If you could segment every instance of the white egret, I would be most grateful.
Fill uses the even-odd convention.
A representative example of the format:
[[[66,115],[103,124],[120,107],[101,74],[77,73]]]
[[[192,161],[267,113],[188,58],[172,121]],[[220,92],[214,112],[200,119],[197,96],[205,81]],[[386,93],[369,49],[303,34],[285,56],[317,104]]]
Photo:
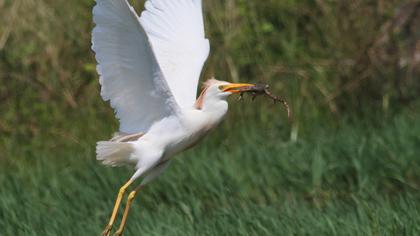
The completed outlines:
[[[227,96],[238,92],[242,89],[254,85],[233,83],[211,79],[204,83],[204,89],[196,100],[197,87],[201,71],[209,53],[209,42],[205,37],[201,0],[148,0],[145,4],[145,9],[139,17],[126,0],[96,0],[97,3],[93,10],[93,19],[96,25],[93,31],[92,48],[96,54],[97,70],[100,76],[101,92],[103,99],[110,102],[120,122],[119,132],[109,141],[101,141],[96,144],[97,159],[110,166],[132,165],[135,169],[134,175],[120,188],[110,220],[102,235],[109,235],[116,218],[121,201],[127,188],[139,177],[143,177],[142,183],[129,194],[120,227],[114,235],[122,235],[132,200],[142,187],[163,172],[169,165],[173,156],[197,143],[200,139],[221,122],[228,109]]]

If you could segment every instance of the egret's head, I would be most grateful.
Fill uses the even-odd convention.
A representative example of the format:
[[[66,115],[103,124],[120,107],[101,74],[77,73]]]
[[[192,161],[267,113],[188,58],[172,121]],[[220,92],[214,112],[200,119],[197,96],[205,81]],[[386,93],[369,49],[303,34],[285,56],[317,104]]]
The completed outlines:
[[[213,104],[222,101],[226,101],[227,97],[232,94],[239,93],[242,91],[240,90],[247,87],[254,86],[253,84],[237,83],[230,83],[225,81],[221,81],[214,79],[210,79],[204,83],[203,89],[199,97],[196,102],[195,107],[198,109],[202,109],[204,106]]]

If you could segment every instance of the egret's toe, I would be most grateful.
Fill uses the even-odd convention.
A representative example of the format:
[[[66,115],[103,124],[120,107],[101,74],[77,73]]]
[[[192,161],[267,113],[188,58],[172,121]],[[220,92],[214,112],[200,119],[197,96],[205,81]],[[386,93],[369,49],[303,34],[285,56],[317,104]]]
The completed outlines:
[[[103,232],[102,232],[101,236],[110,236],[111,231],[112,227],[111,225],[107,225]]]
[[[113,236],[122,236],[122,233],[124,232],[117,230],[119,231],[115,232]]]

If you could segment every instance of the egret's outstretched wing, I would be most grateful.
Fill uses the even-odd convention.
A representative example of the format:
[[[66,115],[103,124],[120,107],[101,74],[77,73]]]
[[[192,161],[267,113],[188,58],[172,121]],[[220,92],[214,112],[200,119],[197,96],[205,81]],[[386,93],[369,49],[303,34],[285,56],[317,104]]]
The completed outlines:
[[[100,76],[100,83],[102,86],[101,94],[104,100],[110,100],[112,106],[116,111],[116,115],[120,122],[120,131],[126,133],[146,132],[153,123],[165,117],[178,114],[179,108],[165,80],[149,43],[146,33],[138,21],[138,17],[134,10],[126,0],[96,0],[97,4],[94,8],[93,13],[93,19],[96,25],[93,31],[92,48],[95,52],[98,63],[97,70]]]
[[[178,103],[182,107],[192,107],[196,99],[197,88],[200,75],[203,66],[209,54],[209,43],[205,36],[201,0],[148,0],[145,4],[145,10],[141,13],[140,21],[147,33],[160,66],[171,90],[175,97]]]

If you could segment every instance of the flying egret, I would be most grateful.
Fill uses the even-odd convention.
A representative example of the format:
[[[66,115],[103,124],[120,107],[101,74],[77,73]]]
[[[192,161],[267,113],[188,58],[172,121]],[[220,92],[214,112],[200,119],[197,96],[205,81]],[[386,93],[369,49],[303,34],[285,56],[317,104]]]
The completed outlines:
[[[127,0],[96,0],[96,5],[93,10],[93,19],[96,25],[92,37],[92,49],[96,53],[97,71],[100,76],[101,94],[105,101],[110,101],[120,122],[119,132],[110,140],[98,142],[96,147],[97,159],[107,166],[118,166],[129,165],[135,168],[134,175],[120,188],[111,217],[102,235],[109,235],[116,218],[118,210],[125,192],[136,179],[143,177],[142,182],[128,196],[121,223],[115,235],[122,235],[131,203],[143,186],[162,173],[169,165],[174,155],[191,147],[221,122],[228,110],[227,97],[232,94],[237,93],[253,84],[232,83],[211,79],[204,83],[204,88],[196,100],[196,94],[200,73],[209,53],[209,41],[205,37],[201,0],[146,0],[145,9],[139,17]]]

